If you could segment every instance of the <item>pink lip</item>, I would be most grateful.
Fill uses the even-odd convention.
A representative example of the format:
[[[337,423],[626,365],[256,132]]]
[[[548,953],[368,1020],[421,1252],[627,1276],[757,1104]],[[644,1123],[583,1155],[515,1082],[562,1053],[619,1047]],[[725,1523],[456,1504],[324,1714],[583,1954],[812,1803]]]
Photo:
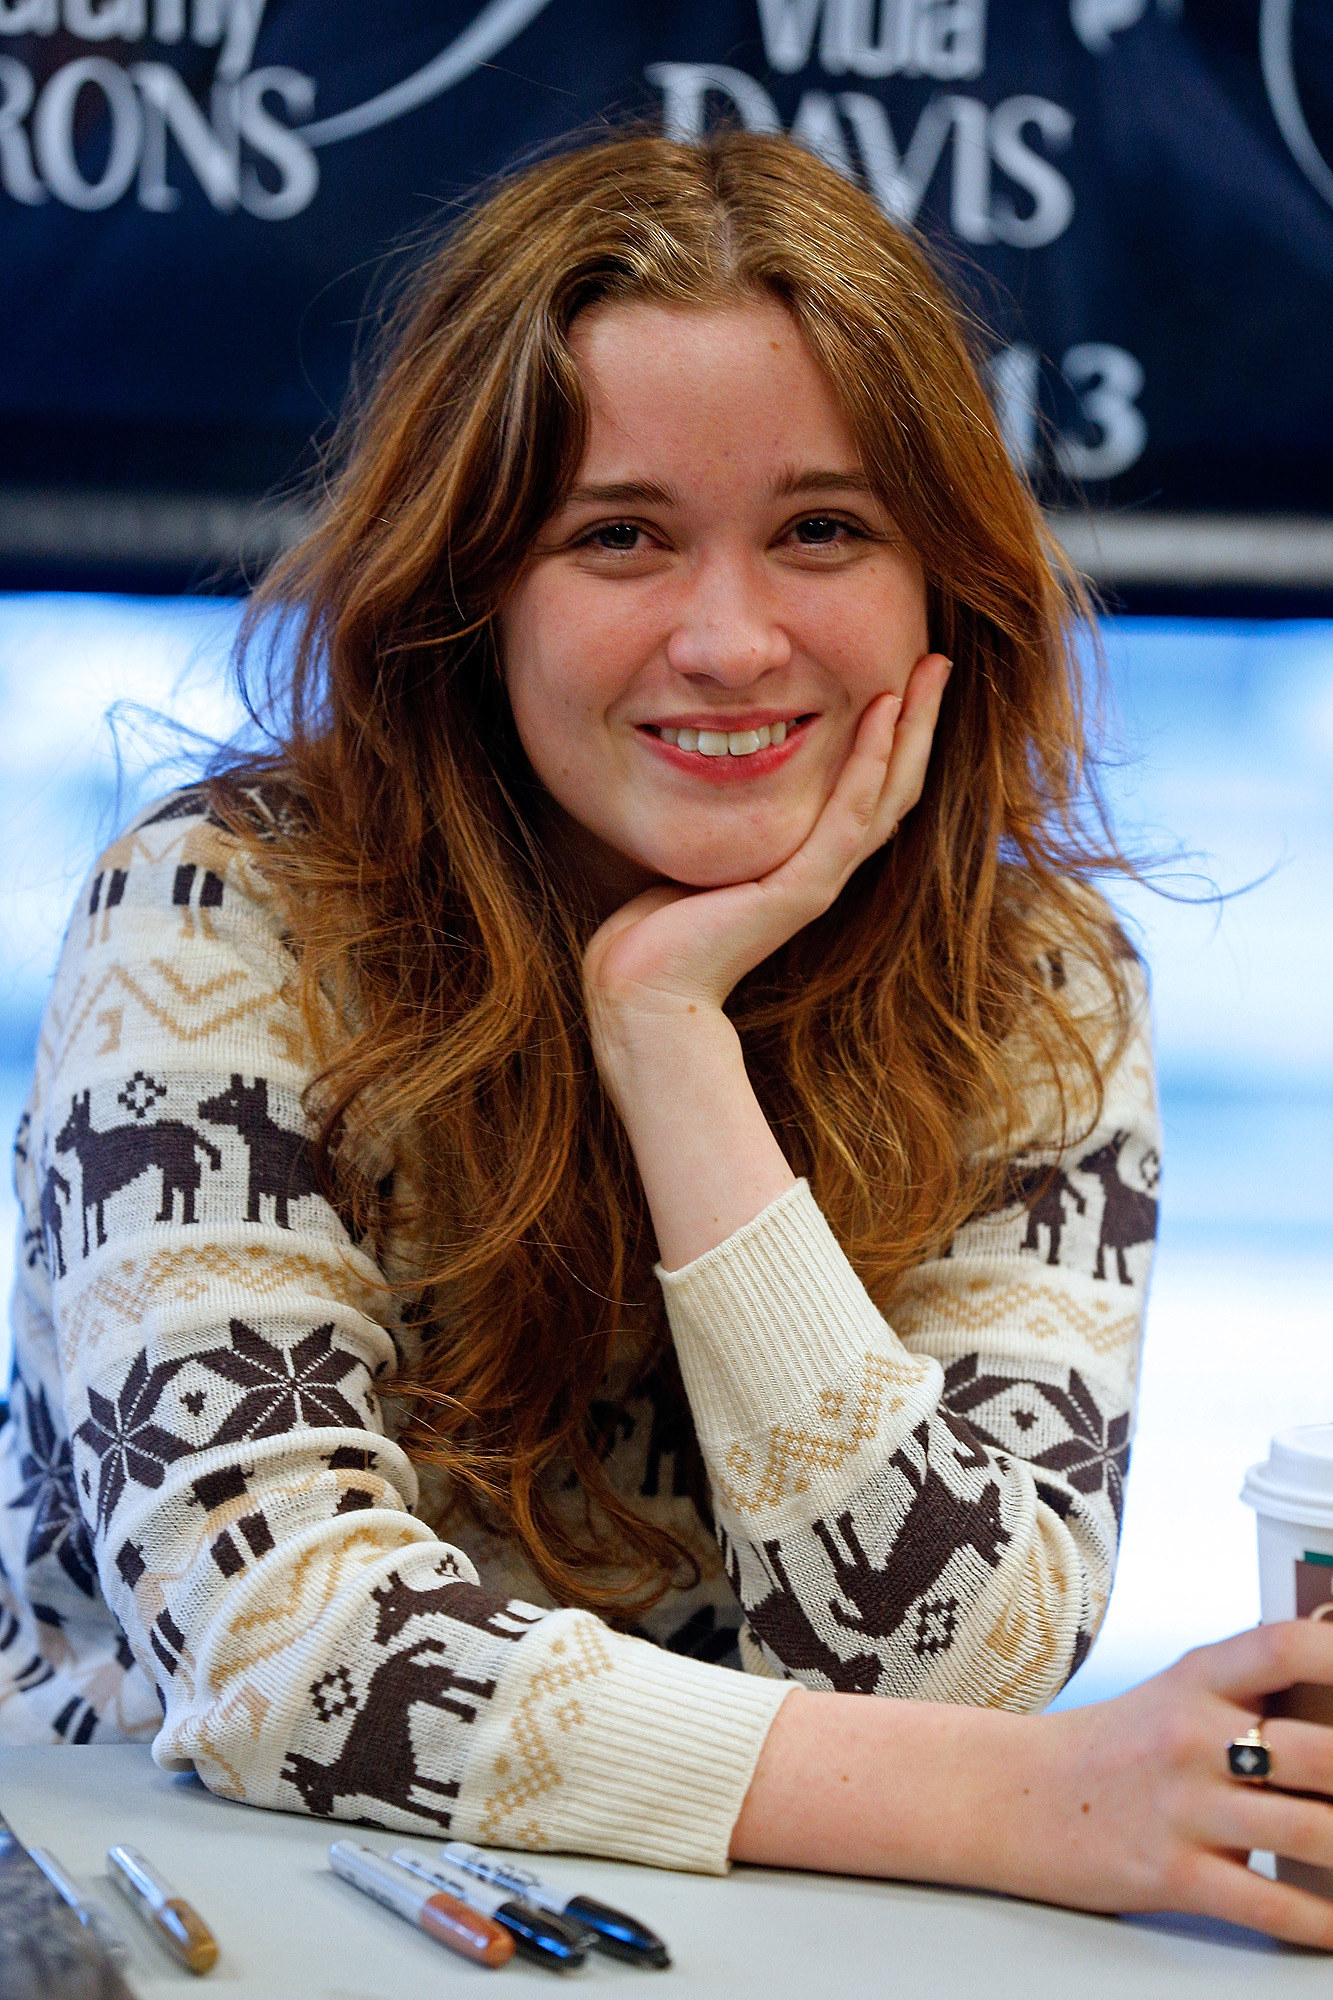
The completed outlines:
[[[789,724],[788,734],[783,744],[758,750],[746,756],[703,757],[697,752],[685,752],[640,727],[635,731],[639,741],[651,752],[676,769],[705,784],[724,785],[759,779],[783,767],[799,749],[814,718]],[[703,722],[673,720],[658,726],[724,728],[758,727],[760,723],[785,720],[784,713],[768,712],[751,722],[722,721],[716,718]]]

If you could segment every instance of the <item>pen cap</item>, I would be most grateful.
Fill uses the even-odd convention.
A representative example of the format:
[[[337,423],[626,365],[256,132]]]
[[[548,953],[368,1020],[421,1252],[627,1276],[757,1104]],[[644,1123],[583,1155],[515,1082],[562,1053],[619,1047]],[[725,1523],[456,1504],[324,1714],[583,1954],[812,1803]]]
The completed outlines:
[[[423,1930],[440,1942],[475,1961],[494,1968],[506,1964],[517,1949],[516,1941],[507,1929],[441,1890],[433,1893],[425,1901],[419,1921]]]
[[[141,1908],[177,1957],[194,1974],[206,1973],[217,1962],[218,1948],[216,1941],[195,1910],[169,1886],[137,1850],[120,1845],[109,1848],[107,1858],[113,1879]]]
[[[588,1897],[576,1896],[566,1904],[563,1913],[565,1918],[578,1920],[592,1935],[592,1943],[602,1952],[629,1962],[661,1968],[668,1967],[671,1962],[669,1952],[664,1942],[650,1930],[625,1914]]]
[[[174,1940],[183,1962],[193,1973],[204,1973],[211,1969],[218,1957],[217,1943],[193,1908],[182,1900],[173,1898],[157,1912],[157,1922]]]
[[[527,1957],[561,1970],[572,1969],[582,1965],[586,1959],[590,1938],[589,1931],[583,1926],[514,1898],[503,1903],[495,1910],[495,1920],[504,1925],[514,1938],[519,1949]]]

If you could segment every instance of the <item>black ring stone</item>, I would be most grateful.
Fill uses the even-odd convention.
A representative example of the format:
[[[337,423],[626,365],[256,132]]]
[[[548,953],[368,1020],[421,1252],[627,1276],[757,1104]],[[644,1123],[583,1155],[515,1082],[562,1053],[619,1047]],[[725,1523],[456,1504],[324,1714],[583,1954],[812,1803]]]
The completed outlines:
[[[1260,1781],[1270,1777],[1272,1766],[1271,1753],[1266,1745],[1238,1739],[1229,1743],[1227,1747],[1229,1770],[1234,1777],[1249,1781]]]

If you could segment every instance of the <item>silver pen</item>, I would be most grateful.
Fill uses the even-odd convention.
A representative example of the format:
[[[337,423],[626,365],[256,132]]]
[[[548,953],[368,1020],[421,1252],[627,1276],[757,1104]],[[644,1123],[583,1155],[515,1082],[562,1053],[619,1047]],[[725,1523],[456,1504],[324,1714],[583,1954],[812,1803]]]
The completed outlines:
[[[130,1957],[130,1950],[124,1938],[103,1910],[85,1902],[77,1886],[50,1851],[37,1845],[27,1849],[30,1856],[84,1927],[92,1933],[110,1957],[122,1963]]]

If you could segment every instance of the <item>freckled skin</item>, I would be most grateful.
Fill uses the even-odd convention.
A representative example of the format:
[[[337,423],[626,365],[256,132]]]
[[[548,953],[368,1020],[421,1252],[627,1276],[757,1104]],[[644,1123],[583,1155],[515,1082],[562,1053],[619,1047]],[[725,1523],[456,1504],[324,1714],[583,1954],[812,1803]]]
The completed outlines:
[[[576,322],[571,340],[591,406],[588,446],[575,487],[651,486],[667,497],[568,502],[551,520],[500,617],[501,653],[518,732],[535,772],[564,815],[579,856],[622,898],[663,877],[696,888],[756,879],[789,858],[810,832],[848,756],[859,719],[874,695],[902,691],[927,646],[924,578],[877,499],[860,489],[774,492],[795,475],[832,471],[862,477],[854,440],[831,390],[784,308],[756,302],[714,311],[639,305],[593,308]],[[749,708],[815,717],[797,751],[781,769],[743,784],[713,786],[672,767],[643,741],[640,724],[690,714],[726,722]]]

